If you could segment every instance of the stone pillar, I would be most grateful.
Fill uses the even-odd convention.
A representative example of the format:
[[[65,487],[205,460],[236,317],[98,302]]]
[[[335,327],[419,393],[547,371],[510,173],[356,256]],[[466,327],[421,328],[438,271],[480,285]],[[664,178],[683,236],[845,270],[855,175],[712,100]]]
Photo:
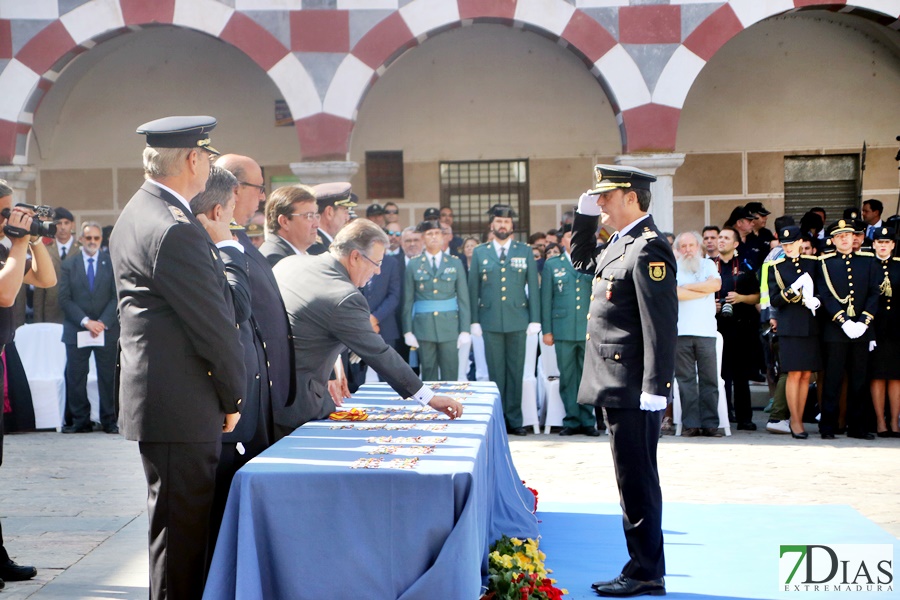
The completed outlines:
[[[37,168],[30,166],[8,165],[0,165],[0,179],[5,179],[13,190],[13,204],[26,201],[26,192],[30,185],[36,180],[37,174]]]
[[[617,164],[635,167],[656,175],[658,179],[651,187],[652,200],[650,210],[656,225],[661,231],[677,233],[674,228],[673,177],[676,171],[684,163],[685,153],[655,153],[653,154],[635,154],[618,156],[615,160]]]
[[[349,182],[359,169],[359,164],[352,161],[323,161],[319,162],[305,162],[291,163],[290,167],[292,171],[300,180],[303,184],[312,185],[323,183],[344,181]]]

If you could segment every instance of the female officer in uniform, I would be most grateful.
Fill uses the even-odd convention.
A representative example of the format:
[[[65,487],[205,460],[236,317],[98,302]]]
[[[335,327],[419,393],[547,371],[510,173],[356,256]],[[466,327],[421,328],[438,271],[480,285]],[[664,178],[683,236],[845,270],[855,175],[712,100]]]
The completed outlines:
[[[900,414],[900,315],[897,308],[892,306],[892,292],[895,287],[900,291],[900,258],[892,258],[895,230],[888,227],[880,227],[874,233],[872,243],[878,265],[877,270],[883,278],[880,284],[878,318],[875,322],[875,340],[870,342],[870,389],[876,417],[876,434],[880,437],[900,437],[900,426],[897,419]],[[885,422],[885,389],[886,385],[889,399],[891,419],[889,426]]]
[[[822,363],[819,351],[818,324],[814,314],[820,303],[813,295],[813,282],[817,263],[814,257],[801,255],[801,229],[795,226],[787,226],[779,231],[779,237],[785,256],[773,262],[769,268],[768,279],[771,291],[769,300],[777,312],[773,324],[779,339],[780,369],[787,373],[786,397],[790,414],[791,436],[796,439],[807,439],[808,435],[803,426],[803,414],[808,392],[811,372],[822,370]]]

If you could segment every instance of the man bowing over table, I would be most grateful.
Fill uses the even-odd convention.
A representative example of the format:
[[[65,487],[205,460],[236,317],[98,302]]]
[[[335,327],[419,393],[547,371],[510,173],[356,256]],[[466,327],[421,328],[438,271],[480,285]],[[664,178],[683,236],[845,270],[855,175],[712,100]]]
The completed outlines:
[[[437,395],[419,379],[406,362],[372,328],[368,304],[359,290],[379,271],[389,239],[382,229],[370,221],[359,219],[348,224],[336,235],[327,252],[316,256],[291,256],[279,262],[273,270],[290,319],[295,350],[297,394],[293,405],[276,415],[276,424],[285,434],[308,421],[327,417],[338,405],[328,392],[328,379],[339,353],[346,347],[356,353],[404,398],[413,398],[422,405],[428,405],[454,419],[462,415],[462,404],[448,397]]]

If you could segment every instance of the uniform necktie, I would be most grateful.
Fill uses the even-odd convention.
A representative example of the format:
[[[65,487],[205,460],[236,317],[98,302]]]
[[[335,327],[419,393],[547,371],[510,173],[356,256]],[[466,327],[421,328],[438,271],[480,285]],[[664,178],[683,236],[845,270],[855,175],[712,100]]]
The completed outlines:
[[[94,258],[88,258],[88,264],[87,275],[89,286],[90,291],[93,291],[94,287],[95,272],[94,265]]]
[[[60,258],[61,260],[65,260],[67,254],[67,250],[66,247],[62,247],[61,250]]]
[[[432,256],[432,266],[433,274],[437,274],[437,269],[436,256]]]
[[[504,263],[506,260],[506,252],[505,248],[501,248],[500,261],[502,263]]]
[[[870,239],[873,238],[874,234],[875,226],[873,225],[869,225],[867,229],[866,236],[866,237]]]
[[[619,233],[617,232],[615,232],[611,238],[609,242],[610,245],[614,244],[619,238]]]

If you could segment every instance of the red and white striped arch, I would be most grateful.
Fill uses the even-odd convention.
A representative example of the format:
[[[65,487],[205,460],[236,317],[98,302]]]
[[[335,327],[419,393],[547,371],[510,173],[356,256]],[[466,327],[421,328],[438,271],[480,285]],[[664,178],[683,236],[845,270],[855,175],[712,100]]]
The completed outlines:
[[[0,41],[0,59],[11,58],[0,76],[0,163],[24,164],[26,143],[37,104],[69,61],[106,39],[156,24],[170,24],[209,33],[241,49],[270,75],[290,107],[304,159],[346,157],[358,109],[370,87],[396,58],[440,32],[480,21],[530,29],[563,45],[580,57],[607,93],[620,125],[623,152],[674,151],[679,116],[690,88],[709,59],[732,37],[763,18],[791,11],[817,8],[858,14],[894,29],[900,29],[900,0],[857,0],[848,6],[845,0],[728,0],[686,36],[682,33],[681,6],[697,0],[674,0],[664,5],[627,5],[627,0],[576,0],[574,4],[561,0],[415,0],[399,8],[398,0],[337,0],[337,10],[300,10],[301,0],[244,0],[236,4],[240,9],[255,10],[289,7],[292,48],[286,48],[273,35],[240,11],[214,0],[92,0],[54,20],[12,56],[11,43]],[[623,44],[675,44],[681,44],[670,58],[652,92]],[[347,52],[321,101],[308,71],[294,55],[292,51]],[[350,48],[347,25],[349,12],[373,7],[395,9]],[[618,7],[618,40],[580,8],[599,6]],[[9,40],[10,21],[0,20],[0,40]]]

